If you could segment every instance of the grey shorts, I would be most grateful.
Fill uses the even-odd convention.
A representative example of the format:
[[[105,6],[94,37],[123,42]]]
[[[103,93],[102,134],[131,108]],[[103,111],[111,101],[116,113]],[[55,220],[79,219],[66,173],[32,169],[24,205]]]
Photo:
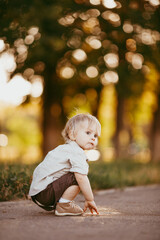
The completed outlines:
[[[63,194],[67,188],[68,188],[73,185],[78,185],[74,173],[69,172],[58,179],[49,184],[46,189],[45,189],[36,195],[31,197],[34,202],[39,206],[48,211],[54,210],[56,206],[56,204]]]

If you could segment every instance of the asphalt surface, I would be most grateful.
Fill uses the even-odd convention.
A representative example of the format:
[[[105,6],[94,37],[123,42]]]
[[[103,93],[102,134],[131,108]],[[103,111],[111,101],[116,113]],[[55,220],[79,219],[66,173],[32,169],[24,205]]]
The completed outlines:
[[[160,240],[160,185],[150,185],[152,186],[126,188],[122,190],[117,190],[113,189],[111,190],[99,191],[95,193],[95,200],[99,209],[100,215],[92,215],[88,212],[81,216],[71,216],[59,217],[54,215],[54,212],[47,212],[36,205],[30,200],[24,200],[4,202],[0,202],[0,239],[3,240],[60,240],[91,240],[101,240],[105,239],[112,240]],[[80,195],[76,198],[76,202],[82,207],[84,202],[83,196]]]

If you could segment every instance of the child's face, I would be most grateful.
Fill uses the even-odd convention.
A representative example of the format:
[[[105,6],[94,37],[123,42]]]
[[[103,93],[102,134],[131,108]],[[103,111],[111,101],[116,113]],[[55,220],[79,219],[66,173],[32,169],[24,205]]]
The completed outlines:
[[[90,125],[89,126],[88,121],[84,121],[80,123],[79,123],[78,127],[75,132],[75,140],[76,142],[82,149],[87,150],[93,149],[97,144],[98,142],[98,138],[96,124],[94,124],[94,123]]]

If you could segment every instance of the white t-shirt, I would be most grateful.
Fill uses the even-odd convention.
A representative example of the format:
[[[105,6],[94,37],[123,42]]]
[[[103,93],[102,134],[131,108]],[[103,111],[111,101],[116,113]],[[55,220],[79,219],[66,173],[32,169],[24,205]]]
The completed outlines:
[[[72,141],[69,141],[71,142],[61,145],[60,145],[48,153],[44,159],[35,169],[33,173],[33,179],[30,187],[29,194],[31,196],[33,196],[37,194],[43,190],[52,182],[69,172],[77,172],[86,175],[88,174],[88,169],[89,167],[87,162],[87,158],[83,149],[79,147],[79,146],[76,142]]]

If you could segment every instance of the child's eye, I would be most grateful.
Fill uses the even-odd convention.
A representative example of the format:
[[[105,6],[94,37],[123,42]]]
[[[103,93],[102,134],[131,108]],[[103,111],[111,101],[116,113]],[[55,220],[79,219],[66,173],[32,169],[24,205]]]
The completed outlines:
[[[90,133],[91,132],[87,131],[86,134],[89,135]]]
[[[98,136],[99,135],[95,134],[94,137],[97,138]]]

